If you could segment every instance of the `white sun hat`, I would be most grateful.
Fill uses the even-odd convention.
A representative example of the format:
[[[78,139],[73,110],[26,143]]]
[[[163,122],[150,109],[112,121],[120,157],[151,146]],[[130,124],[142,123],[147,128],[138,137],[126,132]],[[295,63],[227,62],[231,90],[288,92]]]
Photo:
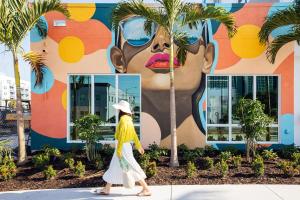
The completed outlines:
[[[119,103],[111,105],[115,108],[115,109],[120,110],[126,113],[131,114],[132,114],[131,110],[130,105],[127,101],[123,100],[122,99]]]

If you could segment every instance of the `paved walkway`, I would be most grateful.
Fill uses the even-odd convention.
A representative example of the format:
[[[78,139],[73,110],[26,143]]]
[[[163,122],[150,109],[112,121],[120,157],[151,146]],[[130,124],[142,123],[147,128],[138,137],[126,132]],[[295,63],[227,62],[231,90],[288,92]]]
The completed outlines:
[[[107,200],[135,200],[139,199],[156,200],[300,200],[300,185],[176,185],[174,186],[150,186],[153,193],[152,197],[136,197],[135,194],[139,191],[140,187],[137,187],[133,189],[125,189],[121,187],[114,187],[112,190],[112,194],[108,196],[100,196],[95,194],[95,188],[60,189],[56,190],[42,190],[22,191],[6,192],[0,193],[0,199],[3,200],[96,200],[100,199]]]

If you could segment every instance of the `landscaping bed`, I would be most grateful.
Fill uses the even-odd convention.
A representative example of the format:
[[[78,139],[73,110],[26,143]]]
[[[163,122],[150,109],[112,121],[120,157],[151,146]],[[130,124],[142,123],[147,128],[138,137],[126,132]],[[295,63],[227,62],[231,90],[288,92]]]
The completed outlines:
[[[237,169],[233,162],[233,154],[240,154],[235,152],[226,157],[227,152],[224,154],[212,149],[206,152],[202,149],[190,150],[183,148],[179,148],[180,167],[172,168],[168,167],[169,159],[169,151],[155,147],[154,150],[147,151],[148,158],[145,159],[145,156],[140,156],[135,152],[137,158],[143,168],[147,168],[147,175],[152,177],[145,179],[149,185],[186,184],[277,184],[300,184],[300,177],[299,172],[296,167],[292,175],[288,175],[279,167],[278,163],[291,160],[277,157],[273,159],[264,160],[264,174],[257,176],[253,170],[253,164],[246,161],[244,156],[241,157],[241,164]],[[52,178],[47,180],[43,172],[45,168],[37,168],[32,161],[32,157],[29,155],[29,162],[24,166],[19,166],[14,177],[8,180],[0,180],[0,191],[22,190],[33,189],[45,189],[87,187],[103,187],[105,183],[102,178],[103,174],[107,168],[114,149],[108,148],[102,154],[103,160],[101,169],[97,169],[93,163],[89,162],[82,151],[74,153],[73,158],[76,164],[79,160],[84,164],[85,170],[80,178],[75,172],[74,169],[70,169],[64,161],[65,158],[63,153],[57,158],[48,162],[56,171],[56,175]],[[228,169],[225,175],[223,176],[216,163],[223,159],[228,159]],[[192,160],[195,167],[189,177],[187,170],[187,163]],[[210,169],[205,163],[207,158],[213,161]],[[152,166],[151,170],[149,172],[149,166]],[[151,164],[155,163],[153,167]]]

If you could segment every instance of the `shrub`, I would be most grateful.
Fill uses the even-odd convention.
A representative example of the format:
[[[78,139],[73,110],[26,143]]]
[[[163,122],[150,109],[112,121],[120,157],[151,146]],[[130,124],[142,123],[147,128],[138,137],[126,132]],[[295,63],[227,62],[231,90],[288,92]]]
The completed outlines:
[[[258,156],[253,160],[252,165],[252,169],[255,175],[255,176],[260,177],[258,176],[263,176],[264,174],[264,162],[262,157]]]
[[[150,162],[147,167],[146,174],[148,178],[155,176],[157,173],[157,169],[156,162],[154,161],[152,162]]]
[[[9,155],[5,155],[2,160],[2,164],[1,162],[0,164],[6,165],[11,162],[14,162],[13,158]]]
[[[197,171],[196,167],[194,162],[189,161],[187,165],[186,171],[188,179],[189,178],[191,178],[195,176]]]
[[[95,159],[94,164],[95,168],[98,170],[102,170],[104,167],[104,162],[102,158],[102,157],[99,156]]]
[[[231,157],[231,152],[227,151],[223,152],[220,152],[222,153],[218,156],[220,156],[220,160],[224,160],[226,162],[230,161]]]
[[[9,161],[4,164],[0,165],[0,178],[3,180],[9,180],[13,178],[15,175],[16,177],[16,166],[14,162],[10,160],[11,161]]]
[[[64,162],[66,166],[67,167],[72,170],[74,169],[74,166],[75,162],[73,158],[66,158],[64,161]]]
[[[294,152],[292,155],[292,159],[296,165],[300,165],[300,153]]]
[[[294,152],[295,153],[299,152],[299,150],[293,145],[287,145],[289,146],[285,146],[279,149],[277,153],[279,157],[286,159],[291,159]]]
[[[262,154],[262,158],[265,160],[276,160],[278,157],[277,153],[273,152],[272,148],[271,150],[263,150]]]
[[[236,135],[236,139],[234,140],[239,141],[243,141],[243,136],[241,135]]]
[[[220,151],[212,146],[207,145],[206,147],[205,145],[204,152],[204,156],[213,157],[217,156],[218,154],[219,156]]]
[[[212,158],[208,157],[205,157],[203,160],[203,169],[208,169],[209,170],[213,169],[214,162]]]
[[[294,163],[289,161],[281,161],[279,164],[279,166],[283,173],[286,177],[292,177],[299,173],[299,171],[295,165],[294,167]]]
[[[112,145],[107,144],[104,144],[100,149],[100,152],[104,160],[109,162],[111,159],[114,153],[114,148],[110,146]]]
[[[32,160],[35,167],[38,168],[43,168],[47,165],[49,164],[50,158],[48,154],[42,153],[40,154],[36,154],[38,155],[33,156]]]
[[[50,156],[56,157],[60,157],[61,155],[61,153],[59,149],[52,147],[48,146],[44,146],[43,149],[44,152]]]
[[[223,148],[223,151],[230,152],[232,156],[233,155],[241,155],[242,153],[242,151],[237,148],[233,146],[227,146]]]
[[[49,166],[45,169],[44,170],[43,172],[44,176],[47,180],[54,179],[57,174],[56,170],[52,168],[54,167],[51,165]]]
[[[148,166],[150,162],[150,156],[146,153],[142,155],[141,155],[139,160],[141,167],[144,171],[146,171]]]
[[[81,161],[77,161],[77,163],[74,169],[74,174],[79,177],[83,177],[85,173],[85,165],[83,165]]]
[[[232,158],[233,166],[236,168],[240,168],[242,160],[242,158],[239,154],[238,156],[233,156]]]
[[[222,177],[226,177],[228,173],[228,169],[229,169],[227,162],[223,160],[221,160],[215,165],[217,166],[215,166],[217,170]]]
[[[148,148],[148,153],[150,157],[150,160],[153,160],[158,161],[161,156],[165,156],[168,155],[168,150],[166,149],[161,148],[155,143],[151,144],[150,144]]]

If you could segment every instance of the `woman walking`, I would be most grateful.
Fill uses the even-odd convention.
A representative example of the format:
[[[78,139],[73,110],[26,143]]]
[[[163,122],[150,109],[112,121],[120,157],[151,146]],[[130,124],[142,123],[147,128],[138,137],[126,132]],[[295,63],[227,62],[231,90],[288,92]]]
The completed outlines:
[[[144,149],[143,149],[136,133],[134,127],[131,114],[132,114],[129,103],[127,101],[121,100],[118,104],[114,104],[113,107],[119,111],[119,122],[117,126],[115,136],[116,146],[114,154],[110,163],[109,169],[104,173],[103,178],[107,183],[105,187],[99,193],[103,195],[109,195],[112,184],[123,184],[123,173],[122,169],[120,165],[120,159],[125,159],[128,163],[131,169],[131,174],[136,182],[139,182],[142,187],[142,191],[137,194],[139,196],[150,196],[151,193],[146,182],[145,181],[146,175],[137,162],[134,157],[133,154],[132,146],[130,142],[133,141],[135,145],[135,148],[140,152],[138,153],[144,154]]]

